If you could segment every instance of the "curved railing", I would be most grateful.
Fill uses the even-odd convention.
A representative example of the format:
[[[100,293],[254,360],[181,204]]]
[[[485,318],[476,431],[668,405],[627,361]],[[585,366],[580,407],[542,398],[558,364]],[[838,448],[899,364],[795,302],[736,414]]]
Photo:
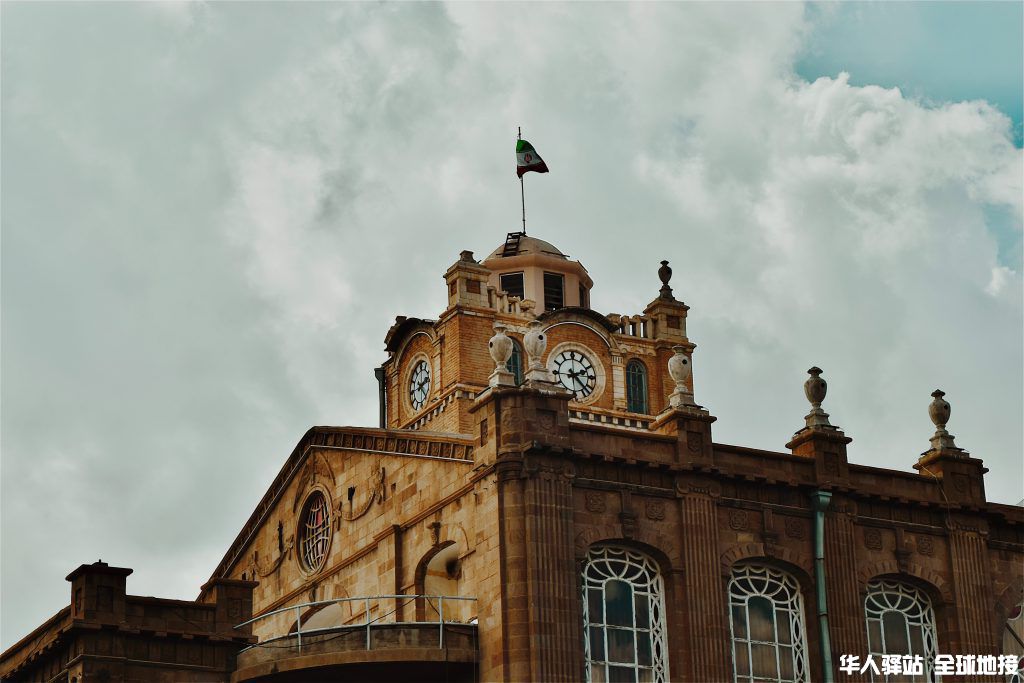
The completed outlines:
[[[418,595],[400,594],[342,598],[304,603],[292,605],[268,612],[236,625],[235,630],[278,615],[290,612],[296,612],[295,630],[285,634],[265,639],[241,651],[262,646],[269,642],[287,638],[295,637],[298,653],[302,652],[302,636],[336,631],[340,629],[353,630],[357,628],[365,628],[366,650],[372,649],[372,626],[385,625],[432,626],[436,624],[438,628],[438,648],[444,648],[444,629],[446,624],[476,624],[476,618],[466,621],[445,618],[445,602],[466,601],[476,602],[476,597],[432,595]],[[315,607],[322,609],[330,605],[343,603],[363,603],[365,617],[362,623],[346,623],[302,631],[302,614]],[[396,614],[399,608],[416,600],[436,601],[436,606],[430,605],[437,614],[437,620],[413,621],[386,620],[391,616]],[[395,601],[395,608],[371,618],[371,604],[381,605],[381,601]]]

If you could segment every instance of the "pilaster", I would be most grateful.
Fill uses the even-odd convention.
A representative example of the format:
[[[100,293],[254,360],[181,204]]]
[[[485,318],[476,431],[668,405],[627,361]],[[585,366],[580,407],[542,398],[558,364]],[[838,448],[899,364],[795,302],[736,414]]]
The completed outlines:
[[[959,645],[955,651],[974,654],[999,654],[996,650],[997,639],[992,632],[993,599],[985,529],[978,527],[983,521],[973,518],[968,523],[961,523],[955,515],[949,522],[949,548],[952,580],[954,588],[956,621],[959,632]],[[1001,680],[998,678],[979,678],[976,680]]]
[[[841,654],[861,655],[868,652],[863,614],[864,607],[857,575],[857,540],[855,532],[853,503],[847,499],[834,496],[827,512],[824,530],[827,601],[829,609],[829,621],[833,663],[838,666]],[[857,675],[846,678],[844,673],[843,679],[854,683],[871,680]]]
[[[728,611],[726,588],[719,564],[718,527],[715,496],[717,492],[713,483],[702,484],[684,483],[677,486],[677,492],[680,497],[681,522],[680,537],[684,566],[685,601],[690,634],[690,652],[694,681],[729,680],[731,674],[730,635],[726,618]]]

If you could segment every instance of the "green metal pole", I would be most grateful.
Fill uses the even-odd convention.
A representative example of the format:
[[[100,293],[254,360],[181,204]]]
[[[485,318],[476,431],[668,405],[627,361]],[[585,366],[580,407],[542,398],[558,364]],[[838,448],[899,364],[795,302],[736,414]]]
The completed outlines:
[[[815,578],[818,616],[820,632],[820,646],[824,683],[834,683],[826,594],[826,578],[824,540],[824,530],[825,512],[830,503],[831,493],[819,490],[812,495],[815,512]]]

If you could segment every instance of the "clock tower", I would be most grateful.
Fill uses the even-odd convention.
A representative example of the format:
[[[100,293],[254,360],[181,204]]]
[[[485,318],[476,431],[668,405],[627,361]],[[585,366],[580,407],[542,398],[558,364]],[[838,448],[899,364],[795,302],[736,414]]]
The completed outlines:
[[[679,354],[689,366],[694,348],[686,334],[687,306],[675,298],[669,285],[671,270],[665,261],[658,272],[662,285],[658,296],[639,314],[598,313],[591,306],[592,281],[585,267],[550,243],[523,233],[509,233],[504,242],[480,262],[467,250],[443,275],[448,289],[448,307],[435,319],[398,317],[386,336],[387,361],[380,367],[382,427],[468,434],[474,428],[470,407],[488,385],[494,366],[486,347],[497,325],[503,327],[513,346],[508,370],[514,384],[523,383],[527,358],[522,342],[531,325],[539,325],[548,339],[541,361],[554,382],[570,393],[570,420],[647,429],[666,408],[675,383],[668,375],[669,359]],[[685,393],[692,397],[691,375],[687,372]]]

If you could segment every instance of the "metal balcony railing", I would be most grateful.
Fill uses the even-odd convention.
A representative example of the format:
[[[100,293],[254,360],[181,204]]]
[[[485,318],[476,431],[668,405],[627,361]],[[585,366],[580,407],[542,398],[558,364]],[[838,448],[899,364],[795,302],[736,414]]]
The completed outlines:
[[[476,617],[466,621],[445,618],[445,602],[464,601],[476,602],[476,597],[431,595],[413,595],[403,594],[354,597],[311,602],[293,605],[268,612],[236,625],[235,630],[278,615],[294,611],[296,615],[295,630],[282,635],[266,638],[256,644],[242,650],[242,652],[269,642],[295,636],[298,653],[302,653],[302,637],[345,629],[365,628],[365,646],[367,650],[372,649],[372,626],[385,625],[432,626],[436,624],[438,628],[438,648],[444,648],[444,629],[446,624],[476,624]],[[302,631],[302,614],[315,607],[322,609],[330,605],[343,603],[362,603],[364,610],[364,623],[345,623]],[[415,621],[386,620],[399,610],[397,609],[417,600],[425,600],[427,605],[437,613],[437,620]],[[395,608],[371,618],[371,604],[379,606],[384,601],[395,601]],[[436,600],[436,607],[430,602]]]

